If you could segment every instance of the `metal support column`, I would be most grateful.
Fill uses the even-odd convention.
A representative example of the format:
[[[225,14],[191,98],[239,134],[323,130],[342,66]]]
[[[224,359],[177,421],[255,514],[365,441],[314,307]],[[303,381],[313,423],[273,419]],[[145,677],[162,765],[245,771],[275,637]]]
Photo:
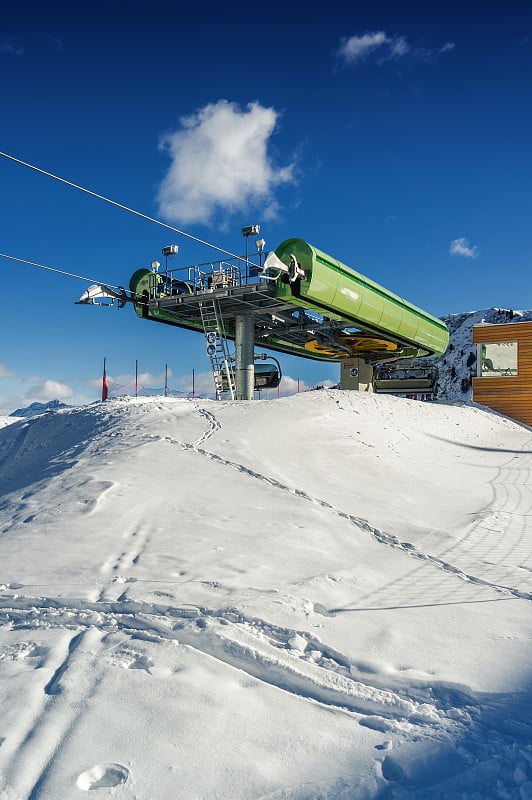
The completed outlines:
[[[242,314],[236,316],[235,323],[235,345],[236,355],[235,374],[236,396],[237,400],[254,400],[254,317],[250,314]]]

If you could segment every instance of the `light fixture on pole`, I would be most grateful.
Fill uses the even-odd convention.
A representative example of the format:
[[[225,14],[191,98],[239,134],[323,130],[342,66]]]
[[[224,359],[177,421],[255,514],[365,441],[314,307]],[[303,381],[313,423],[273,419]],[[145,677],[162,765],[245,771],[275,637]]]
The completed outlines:
[[[260,225],[250,225],[242,228],[241,233],[245,239],[246,243],[245,264],[246,262],[246,275],[248,275],[248,240],[250,236],[258,236],[260,232]]]
[[[249,226],[243,227],[241,232],[243,237],[247,237],[246,238],[250,236],[257,235],[260,233],[260,225],[253,225]]]
[[[266,242],[263,238],[261,239],[257,239],[255,243],[259,254],[259,264],[261,268],[262,266],[262,256]]]
[[[165,258],[165,271],[168,272],[168,258],[173,256],[177,254],[179,249],[179,245],[170,245],[162,248],[162,254]]]

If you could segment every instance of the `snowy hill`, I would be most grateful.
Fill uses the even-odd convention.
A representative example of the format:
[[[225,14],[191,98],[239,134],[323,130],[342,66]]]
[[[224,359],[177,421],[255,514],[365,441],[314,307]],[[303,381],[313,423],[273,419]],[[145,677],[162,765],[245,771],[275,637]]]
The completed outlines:
[[[158,398],[119,400],[13,422],[0,430],[0,797],[4,800],[76,800],[87,796],[156,800],[525,800],[532,797],[531,645],[532,541],[530,534],[532,435],[530,429],[475,407],[423,403],[384,396],[326,390],[260,403],[195,401]]]
[[[517,311],[493,308],[480,311],[449,315],[441,318],[448,327],[450,332],[449,348],[443,357],[421,360],[420,364],[435,363],[439,369],[438,398],[445,400],[457,400],[468,402],[471,398],[471,377],[476,376],[476,346],[472,344],[472,327],[483,322],[494,324],[502,324],[528,321],[532,320],[532,310]]]
[[[25,417],[32,417],[50,411],[56,411],[62,409],[68,408],[69,406],[56,399],[45,403],[35,402],[24,408],[17,409],[9,415],[20,418]]]

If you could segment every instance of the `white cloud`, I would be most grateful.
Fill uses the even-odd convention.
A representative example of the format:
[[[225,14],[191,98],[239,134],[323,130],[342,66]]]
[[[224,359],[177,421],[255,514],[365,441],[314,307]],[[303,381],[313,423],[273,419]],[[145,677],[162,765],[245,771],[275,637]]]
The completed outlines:
[[[136,378],[134,373],[124,374],[113,376],[107,370],[106,379],[110,393],[129,394],[134,393],[135,389],[135,382]],[[163,387],[165,382],[165,372],[153,373],[147,371],[138,373],[138,381],[139,389],[159,389]],[[101,389],[102,385],[102,375],[86,381],[87,386],[93,389]],[[168,378],[172,377],[172,370],[168,367]]]
[[[15,373],[14,373],[2,362],[0,362],[0,378],[6,378],[15,377]]]
[[[399,36],[401,37],[396,37],[390,41],[389,45],[390,51],[390,58],[399,58],[404,56],[409,53],[411,49],[406,40],[405,36]]]
[[[26,393],[27,399],[50,400],[54,399],[63,400],[68,399],[73,397],[74,393],[73,389],[66,384],[52,380],[44,380],[42,383],[31,386]]]
[[[196,396],[215,396],[215,389],[212,372],[199,372],[195,371],[194,376],[194,392]],[[179,391],[185,393],[192,393],[193,384],[192,379],[192,373],[177,378],[173,387]]]
[[[423,61],[432,61],[439,55],[454,49],[454,43],[448,42],[435,51],[421,45],[413,47],[409,44],[405,36],[390,36],[384,31],[373,31],[343,39],[338,54],[341,62],[347,65],[353,65],[362,62],[371,56],[379,64],[389,61],[395,61],[408,57],[412,60]]]
[[[279,389],[270,389],[262,390],[261,394],[263,398],[269,399],[273,399],[278,395],[287,396],[312,390],[316,387],[309,385],[302,379],[295,378],[289,375],[283,375]],[[194,388],[196,396],[214,396],[215,392],[213,380],[212,372],[208,371],[209,372],[195,373]],[[190,394],[192,391],[192,382],[191,375],[186,375],[176,379],[174,388],[181,392]],[[327,379],[314,384],[325,387],[330,387],[335,384],[331,381]]]
[[[471,245],[467,239],[461,237],[451,241],[449,249],[449,253],[452,255],[458,255],[473,258],[477,258],[480,249],[475,245]]]
[[[354,63],[365,59],[369,55],[379,49],[388,44],[389,40],[385,32],[379,31],[377,32],[366,33],[361,36],[353,36],[343,41],[339,51],[342,58],[348,63]]]
[[[278,122],[278,113],[272,108],[267,108],[252,102],[243,110],[235,103],[222,100],[208,105],[189,116],[181,119],[181,128],[163,138],[160,146],[171,154],[172,163],[160,186],[157,197],[162,215],[167,219],[183,223],[198,222],[209,223],[215,213],[220,210],[231,213],[242,210],[250,205],[263,204],[263,216],[274,215],[278,205],[272,193],[276,186],[294,181],[294,163],[284,167],[275,167],[268,153],[268,144]]]
[[[304,381],[287,375],[283,375],[281,380],[280,389],[280,394],[283,396],[287,396],[302,392],[308,391],[311,387],[307,385]]]
[[[438,51],[440,54],[454,50],[455,46],[455,43],[451,42],[447,42]]]

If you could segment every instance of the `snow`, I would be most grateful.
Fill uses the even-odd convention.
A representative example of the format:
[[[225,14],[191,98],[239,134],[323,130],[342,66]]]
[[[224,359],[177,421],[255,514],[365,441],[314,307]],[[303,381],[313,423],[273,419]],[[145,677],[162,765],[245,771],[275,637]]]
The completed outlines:
[[[457,403],[423,403],[399,398],[326,389],[271,401],[247,403],[153,397],[115,400],[26,419],[0,419],[0,796],[4,800],[80,800],[85,796],[154,800],[473,800],[532,798],[532,738],[530,669],[531,599],[532,430],[479,407]]]

